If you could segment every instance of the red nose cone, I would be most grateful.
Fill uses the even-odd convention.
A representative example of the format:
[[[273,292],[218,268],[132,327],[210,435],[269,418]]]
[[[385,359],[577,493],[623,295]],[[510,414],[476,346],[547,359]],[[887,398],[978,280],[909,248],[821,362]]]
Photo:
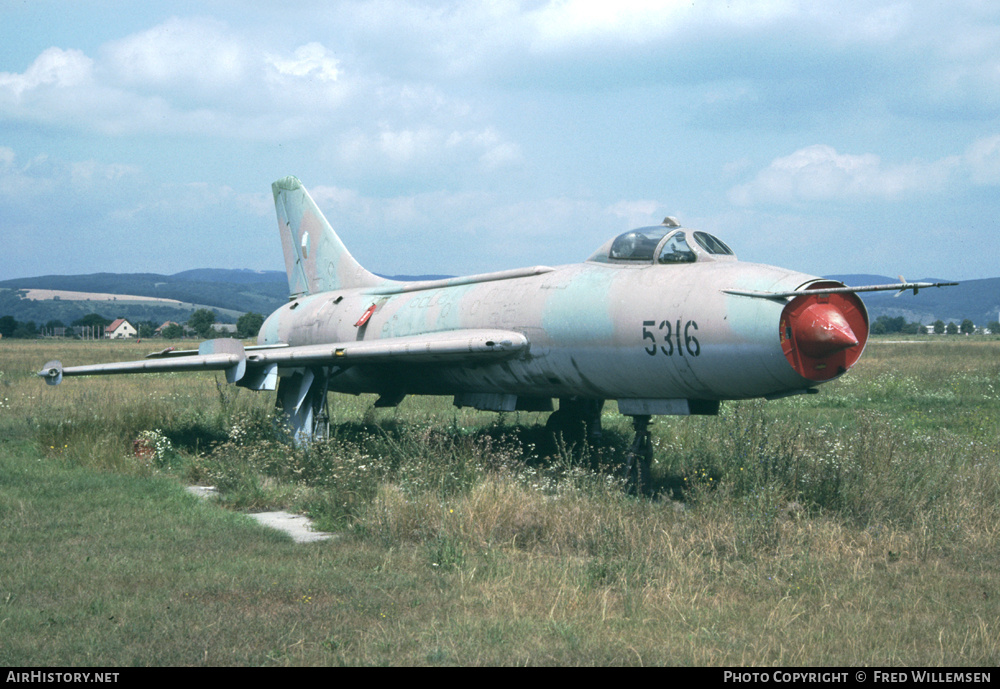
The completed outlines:
[[[815,285],[787,304],[782,313],[780,321],[780,339],[783,352],[795,371],[808,380],[819,382],[830,380],[847,371],[860,357],[868,336],[868,317],[863,303],[855,293],[822,294],[821,287],[839,287],[843,284],[832,282]]]
[[[830,303],[814,303],[807,307],[794,322],[794,337],[799,347],[806,355],[816,358],[824,358],[859,344],[857,337],[842,312]]]

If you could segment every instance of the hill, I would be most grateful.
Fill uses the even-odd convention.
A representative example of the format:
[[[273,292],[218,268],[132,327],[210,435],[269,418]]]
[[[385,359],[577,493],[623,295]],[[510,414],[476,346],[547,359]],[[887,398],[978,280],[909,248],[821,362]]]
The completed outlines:
[[[102,273],[70,276],[52,275],[17,279],[0,282],[0,315],[12,315],[16,320],[43,323],[53,320],[69,323],[89,313],[99,313],[107,318],[124,317],[134,321],[186,321],[192,312],[200,308],[215,310],[218,322],[233,322],[243,313],[252,311],[266,315],[287,301],[287,281],[284,273],[276,271],[216,270],[195,270],[171,275],[146,273],[132,274]],[[53,294],[48,299],[44,293],[28,290],[55,290],[86,295]]]
[[[242,269],[194,269],[170,275],[147,273],[122,274],[102,273],[79,275],[51,275],[0,281],[0,316],[12,316],[18,321],[40,324],[55,320],[68,324],[88,314],[96,312],[108,318],[124,317],[134,321],[153,321],[159,323],[169,320],[185,322],[193,311],[204,307],[214,311],[218,322],[234,323],[242,313],[255,312],[266,316],[288,300],[287,276],[284,271],[257,271]],[[393,276],[393,280],[411,280],[433,279],[446,276]]]
[[[284,274],[273,270],[263,274],[265,278],[249,282],[247,277],[258,273],[238,270],[196,271],[165,275],[148,273],[126,274],[104,273],[67,276],[52,275],[17,279],[0,282],[0,288],[66,290],[80,292],[105,293],[167,299],[189,304],[206,305],[220,309],[241,312],[252,311],[268,314],[287,300],[287,282]]]
[[[893,317],[903,316],[908,321],[929,324],[939,319],[946,323],[952,321],[957,324],[966,318],[970,319],[978,326],[983,326],[992,321],[1000,320],[1000,278],[962,281],[958,286],[920,290],[916,296],[909,292],[896,297],[894,292],[877,292],[860,294],[873,321],[883,315]],[[827,276],[853,286],[898,283],[898,277],[854,274]],[[912,282],[940,282],[949,280],[940,278],[923,278]]]

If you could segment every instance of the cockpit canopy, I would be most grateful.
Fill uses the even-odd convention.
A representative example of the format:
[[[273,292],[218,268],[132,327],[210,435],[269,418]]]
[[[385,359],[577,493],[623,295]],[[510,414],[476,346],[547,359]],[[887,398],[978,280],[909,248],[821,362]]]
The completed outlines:
[[[673,218],[667,218],[662,225],[635,229],[620,235],[602,246],[589,260],[604,263],[647,264],[668,264],[691,263],[702,261],[736,260],[735,254],[725,243],[709,233],[681,228]]]

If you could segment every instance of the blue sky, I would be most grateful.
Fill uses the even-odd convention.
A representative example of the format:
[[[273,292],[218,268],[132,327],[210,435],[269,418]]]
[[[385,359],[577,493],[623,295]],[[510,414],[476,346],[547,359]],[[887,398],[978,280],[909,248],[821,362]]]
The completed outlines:
[[[199,267],[283,269],[270,191],[271,181],[292,173],[302,179],[359,261],[382,274],[460,274],[583,260],[608,238],[629,228],[658,222],[667,214],[724,238],[743,260],[775,264],[814,274],[861,273],[969,279],[1000,276],[1000,3],[984,2],[699,2],[578,0],[518,2],[63,2],[0,0],[0,278],[107,271],[172,273]]]

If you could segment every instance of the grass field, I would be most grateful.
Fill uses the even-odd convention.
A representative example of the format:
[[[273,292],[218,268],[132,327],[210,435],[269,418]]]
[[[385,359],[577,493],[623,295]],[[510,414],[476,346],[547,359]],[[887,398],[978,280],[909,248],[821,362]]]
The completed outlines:
[[[541,432],[542,414],[494,414],[455,409],[446,398],[408,398],[396,410],[374,410],[372,398],[331,396],[332,440],[301,450],[281,443],[271,418],[272,397],[218,384],[211,373],[75,378],[50,388],[32,374],[48,359],[60,358],[69,365],[138,358],[146,352],[133,344],[0,341],[0,665],[522,665],[998,665],[1000,653],[1000,340],[957,337],[913,344],[871,341],[861,362],[842,380],[823,386],[819,395],[769,402],[726,403],[719,418],[662,418],[655,423],[654,498],[631,498],[604,468],[619,460],[630,439],[631,424],[607,404],[601,445],[584,451],[554,444]],[[268,508],[304,511],[340,538],[301,546],[238,513]],[[202,502],[183,491],[184,483],[218,485],[219,503]]]

